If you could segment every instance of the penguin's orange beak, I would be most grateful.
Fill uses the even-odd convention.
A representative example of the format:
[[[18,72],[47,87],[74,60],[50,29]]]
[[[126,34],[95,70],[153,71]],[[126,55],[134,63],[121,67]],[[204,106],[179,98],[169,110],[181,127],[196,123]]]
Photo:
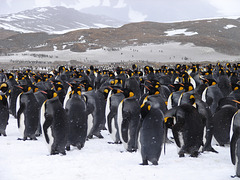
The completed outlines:
[[[47,92],[43,91],[39,91],[45,94],[47,94]]]
[[[240,104],[240,102],[236,100],[232,100],[232,101],[237,103]]]

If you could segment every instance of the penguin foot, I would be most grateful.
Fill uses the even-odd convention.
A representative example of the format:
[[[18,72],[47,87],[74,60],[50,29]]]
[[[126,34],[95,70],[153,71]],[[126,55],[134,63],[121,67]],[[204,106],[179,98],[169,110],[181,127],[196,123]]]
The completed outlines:
[[[84,146],[83,144],[78,144],[77,147],[80,151]]]
[[[117,141],[113,143],[117,144],[122,144],[122,142],[120,141]]]
[[[60,152],[62,155],[66,155],[66,153],[67,152],[64,151]]]
[[[70,145],[68,145],[67,147],[66,145],[66,150],[69,151],[70,151]]]
[[[35,137],[31,137],[30,140],[37,140],[37,138]]]
[[[92,134],[95,136],[99,138],[99,139],[103,139],[104,137],[99,133],[95,134]]]
[[[193,151],[195,152],[191,153],[190,157],[198,157],[199,153],[198,151]]]
[[[143,162],[139,165],[148,165],[148,161],[147,160],[143,160]]]
[[[88,135],[87,138],[88,140],[93,138],[93,135]]]
[[[209,147],[204,147],[202,151],[202,152],[207,151],[217,153],[219,152],[217,151],[212,147],[211,146]]]
[[[185,157],[184,153],[180,153],[182,154],[179,154],[180,159],[181,157]]]
[[[158,162],[157,161],[153,161],[152,164],[154,165],[158,165]]]
[[[115,144],[115,142],[108,142],[108,144]]]
[[[7,136],[6,133],[0,133],[0,137],[1,135],[6,136]]]
[[[131,149],[127,149],[128,152],[136,152],[138,150],[134,148]]]

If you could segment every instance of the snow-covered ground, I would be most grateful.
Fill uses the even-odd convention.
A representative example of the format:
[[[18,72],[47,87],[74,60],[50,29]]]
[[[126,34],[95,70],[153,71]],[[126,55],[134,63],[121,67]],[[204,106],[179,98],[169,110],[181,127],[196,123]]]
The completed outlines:
[[[32,61],[36,60],[47,61],[67,61],[74,60],[86,62],[108,63],[113,62],[149,61],[162,63],[181,62],[187,63],[196,62],[202,62],[211,61],[209,62],[225,61],[229,62],[234,61],[240,61],[240,56],[232,56],[216,52],[213,48],[203,47],[196,46],[190,43],[183,45],[176,42],[171,43],[159,44],[147,44],[143,46],[130,46],[122,48],[115,48],[112,52],[107,48],[100,49],[94,50],[90,50],[86,52],[72,52],[69,50],[41,51],[37,52],[28,52],[18,53],[14,56],[0,56],[0,62],[7,62],[11,60],[27,60]],[[50,56],[45,58],[34,57],[30,54],[42,54]],[[22,54],[26,54],[23,57]]]
[[[86,142],[85,146],[81,151],[74,148],[68,152],[66,156],[58,155],[50,156],[41,135],[37,141],[24,141],[16,140],[19,136],[16,119],[11,116],[7,128],[7,137],[0,136],[0,180],[28,180],[32,179],[37,180],[85,180],[113,180],[133,180],[137,179],[150,180],[160,179],[169,180],[226,180],[231,179],[231,175],[235,174],[233,165],[231,164],[229,147],[212,146],[220,153],[204,152],[197,158],[192,158],[188,156],[183,158],[179,158],[174,144],[166,144],[166,154],[162,153],[158,166],[148,165],[150,166],[141,166],[141,156],[140,152],[132,153],[126,152],[122,145],[109,144],[111,141],[107,131],[102,131],[104,139],[93,138]]]

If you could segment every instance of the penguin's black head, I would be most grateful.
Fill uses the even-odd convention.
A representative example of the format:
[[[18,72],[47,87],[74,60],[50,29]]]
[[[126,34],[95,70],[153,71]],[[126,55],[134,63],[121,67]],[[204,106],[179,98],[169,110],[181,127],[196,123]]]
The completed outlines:
[[[7,83],[5,82],[4,82],[0,84],[0,90],[4,93],[6,93],[8,91],[9,87]]]
[[[54,85],[55,89],[57,92],[63,90],[64,90],[64,88],[62,84],[58,84]]]
[[[184,88],[186,92],[190,91],[194,89],[193,85],[190,83],[184,83]]]
[[[19,88],[24,92],[28,92],[28,91],[32,90],[31,86],[24,84],[20,86],[16,86]]]
[[[184,90],[184,85],[180,83],[176,84],[171,84],[167,87],[169,87],[171,91],[179,91]]]
[[[115,87],[112,89],[112,93],[115,94],[119,93],[123,93],[124,91],[121,90],[121,87]]]
[[[115,78],[115,75],[111,70],[108,74],[110,78],[111,79]]]
[[[34,79],[36,83],[43,81],[41,80],[43,79],[39,76],[35,76]]]
[[[147,115],[151,109],[151,104],[148,102],[146,102],[141,105],[141,110],[140,111],[142,119],[144,119]]]
[[[137,65],[135,64],[133,64],[132,67],[133,70],[137,69]]]
[[[190,95],[189,100],[190,104],[195,107],[196,106],[195,101],[195,96],[194,95]]]
[[[48,99],[51,99],[57,97],[57,94],[55,90],[51,89],[52,90],[40,91],[43,93],[47,96]]]
[[[207,85],[208,86],[216,85],[218,83],[213,79],[203,79],[203,81],[202,79],[203,83]]]
[[[73,88],[72,94],[76,94],[81,95],[81,87],[79,86],[77,87],[74,89]]]
[[[234,91],[240,89],[240,85],[235,83],[232,83],[232,90]]]
[[[129,88],[125,88],[124,90],[123,88],[123,93],[125,97],[125,98],[132,97],[134,96],[134,92],[130,89]]]
[[[94,69],[93,65],[91,65],[90,68],[91,71],[95,70]]]
[[[11,73],[6,73],[7,78],[9,79],[13,79],[13,74]]]
[[[62,81],[58,80],[54,80],[50,81],[52,82],[55,87],[57,84],[62,84]]]
[[[174,117],[165,117],[164,120],[166,127],[171,129],[174,125]]]
[[[156,95],[160,94],[160,92],[158,88],[152,87],[150,88],[149,89],[149,95]]]
[[[1,101],[3,105],[6,106],[7,106],[7,95],[1,94],[0,97],[0,103]]]
[[[32,85],[31,87],[34,93],[38,91],[39,89],[36,85]]]
[[[61,73],[65,71],[65,67],[64,66],[60,66],[58,69],[59,73]]]

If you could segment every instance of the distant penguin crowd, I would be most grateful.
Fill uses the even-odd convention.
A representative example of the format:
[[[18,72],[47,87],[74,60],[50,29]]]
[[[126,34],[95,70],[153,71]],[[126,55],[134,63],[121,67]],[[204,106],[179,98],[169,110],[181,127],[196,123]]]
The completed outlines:
[[[153,165],[157,165],[165,143],[175,143],[178,148],[178,156],[183,158],[186,154],[192,157],[197,157],[201,152],[208,151],[218,153],[211,145],[225,146],[230,143],[230,155],[232,162],[236,167],[236,176],[240,178],[240,114],[238,110],[240,106],[240,63],[218,63],[216,64],[190,64],[163,65],[159,69],[148,65],[141,67],[134,63],[130,68],[121,67],[95,66],[91,65],[89,68],[61,66],[47,73],[35,72],[28,69],[21,71],[15,71],[1,70],[0,75],[0,135],[6,136],[6,130],[10,114],[16,118],[20,140],[37,140],[37,136],[43,136],[50,154],[64,154],[74,146],[80,150],[84,147],[86,141],[94,137],[104,138],[100,131],[107,130],[113,144],[122,144],[127,151],[131,152],[140,151],[142,159],[142,165],[147,165],[150,161]]]

